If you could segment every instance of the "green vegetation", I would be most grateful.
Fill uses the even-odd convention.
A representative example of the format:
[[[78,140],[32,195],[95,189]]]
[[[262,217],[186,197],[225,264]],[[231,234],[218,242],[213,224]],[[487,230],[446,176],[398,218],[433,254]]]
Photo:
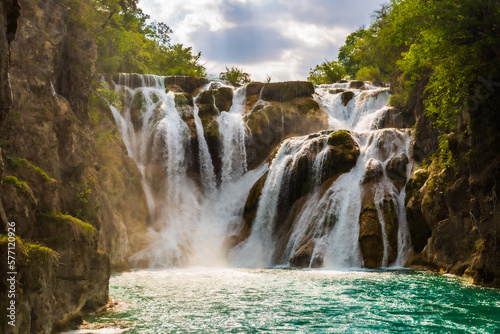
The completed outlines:
[[[65,4],[70,8],[70,22],[89,32],[98,48],[98,56],[97,71],[102,74],[113,74],[121,72],[148,73],[154,73],[158,75],[175,75],[206,76],[206,71],[204,67],[199,61],[201,53],[195,53],[191,47],[185,47],[181,44],[170,45],[170,36],[173,32],[168,25],[162,22],[156,22],[148,23],[149,15],[145,14],[137,5],[138,0],[92,0],[88,1],[64,0]]]
[[[329,136],[328,140],[328,144],[332,146],[336,146],[345,144],[346,142],[350,142],[352,139],[350,134],[349,131],[345,130],[339,130],[334,132]]]
[[[94,181],[84,181],[86,182],[76,184],[72,182],[69,182],[69,187],[74,190],[75,198],[75,203],[79,206],[70,212],[73,215],[80,220],[89,221],[93,221],[92,217],[95,217],[97,214],[99,209],[94,195],[91,186]]]
[[[121,109],[122,105],[120,93],[114,90],[110,89],[108,83],[106,82],[101,82],[99,88],[96,89],[97,96],[103,100],[109,105],[113,106],[119,110]]]
[[[88,243],[93,241],[97,231],[93,226],[81,220],[70,215],[59,212],[53,212],[51,213],[39,213],[38,218],[45,222],[49,222],[51,221],[65,224],[69,224],[73,230],[76,236],[80,236],[84,238]]]
[[[309,75],[307,80],[317,85],[324,84],[328,84],[336,82],[342,79],[346,75],[346,71],[341,63],[337,61],[329,61],[325,60],[322,64],[316,65],[315,69],[310,69]]]
[[[225,80],[228,81],[234,85],[239,85],[243,84],[248,83],[251,81],[250,76],[250,74],[246,73],[241,69],[233,66],[230,70],[226,65],[226,72],[221,72],[219,76],[221,80]]]
[[[6,159],[7,162],[11,168],[16,169],[20,168],[21,166],[25,166],[30,168],[39,176],[44,180],[47,181],[52,182],[56,182],[55,179],[49,177],[40,167],[36,166],[27,160],[22,158],[15,158],[11,159]]]
[[[58,257],[58,253],[50,248],[41,245],[37,243],[32,243],[22,239],[18,237],[15,237],[16,245],[16,249],[18,250],[18,254],[22,254],[26,256],[26,264],[29,265],[31,261],[38,263],[45,264],[49,258],[54,257]],[[9,242],[9,238],[5,235],[0,235],[0,244],[6,244]]]
[[[3,181],[3,182],[12,184],[18,189],[23,192],[32,196],[33,196],[32,190],[31,189],[25,181],[20,181],[14,176],[4,176]]]
[[[500,146],[500,121],[495,112],[498,105],[498,89],[500,78],[500,5],[498,1],[477,1],[469,0],[459,1],[447,0],[436,2],[421,0],[391,0],[389,4],[383,6],[373,14],[373,23],[367,28],[361,28],[350,34],[339,51],[339,61],[351,79],[391,82],[393,94],[391,100],[392,104],[404,111],[414,108],[417,103],[423,102],[426,115],[432,118],[434,125],[441,133],[438,149],[435,156],[440,162],[440,167],[447,168],[452,167],[454,158],[446,135],[454,131],[461,133],[464,129],[457,129],[457,119],[464,111],[471,116],[470,131],[465,131],[466,135],[476,135],[476,143],[486,138],[489,145]]]

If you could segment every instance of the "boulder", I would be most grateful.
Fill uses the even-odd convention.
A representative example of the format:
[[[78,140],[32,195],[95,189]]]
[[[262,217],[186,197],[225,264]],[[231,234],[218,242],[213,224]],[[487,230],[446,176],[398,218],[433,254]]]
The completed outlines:
[[[344,91],[346,92],[342,92],[341,98],[342,100],[342,104],[345,106],[352,100],[354,96],[354,92],[350,91]]]
[[[294,98],[311,97],[314,92],[314,87],[311,82],[303,81],[293,81],[291,82],[286,82],[266,83],[262,89],[261,93],[262,99],[266,101],[285,102],[293,100]]]
[[[364,89],[364,82],[362,81],[351,81],[349,84],[349,88],[352,89]]]
[[[173,90],[172,91],[176,92],[180,89],[184,92],[194,95],[195,91],[200,88],[208,84],[209,82],[207,78],[199,78],[187,76],[166,76],[165,79],[165,87],[167,87],[167,91]]]
[[[313,256],[315,247],[315,243],[313,239],[310,239],[309,241],[301,245],[290,258],[289,261],[290,266],[294,267],[303,268],[318,268],[322,267],[323,263],[323,256],[319,254],[315,254],[314,259]]]
[[[386,167],[387,174],[392,180],[394,184],[395,184],[399,191],[406,185],[407,173],[407,167],[409,160],[405,153],[401,155],[393,157],[387,164]]]
[[[364,267],[369,268],[379,268],[382,264],[384,250],[381,227],[379,222],[375,206],[373,204],[362,209],[359,218],[360,230],[358,239],[364,263]]]
[[[375,183],[381,180],[383,176],[384,171],[383,170],[382,164],[378,160],[371,158],[366,162],[365,167],[365,175],[363,180],[363,184],[371,183]]]

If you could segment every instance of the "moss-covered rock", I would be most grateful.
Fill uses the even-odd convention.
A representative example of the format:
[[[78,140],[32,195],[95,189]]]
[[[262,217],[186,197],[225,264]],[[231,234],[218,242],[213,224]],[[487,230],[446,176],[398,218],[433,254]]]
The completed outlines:
[[[214,96],[215,104],[217,108],[220,112],[223,111],[229,111],[232,105],[233,93],[233,89],[229,87],[220,87],[214,91]]]
[[[142,125],[142,117],[143,115],[146,111],[146,101],[144,95],[141,91],[138,91],[132,98],[130,114],[132,125],[133,123],[134,129],[135,131],[139,131]]]
[[[185,106],[185,105],[192,106],[193,106],[193,97],[191,94],[185,93],[177,93],[174,95],[175,103],[176,107]]]
[[[165,87],[167,87],[167,91],[170,90],[177,92],[181,89],[181,91],[194,95],[197,89],[205,86],[209,82],[207,78],[199,78],[187,76],[166,76],[165,79]]]
[[[314,87],[311,82],[303,81],[293,81],[289,82],[266,83],[262,89],[261,95],[263,100],[267,101],[286,102],[298,97],[312,97],[312,94],[314,94]]]
[[[364,82],[362,81],[351,81],[349,84],[349,88],[352,89],[363,89],[364,87]]]
[[[348,131],[344,130],[340,130],[331,133],[328,139],[329,150],[323,163],[321,180],[323,182],[336,175],[347,172],[354,167],[359,156],[360,152],[359,147]]]
[[[246,116],[247,125],[250,131],[250,139],[247,144],[247,157],[248,165],[250,169],[254,168],[263,162],[280,142],[286,138],[293,136],[305,135],[311,133],[320,131],[328,128],[328,117],[319,107],[316,101],[311,98],[298,97],[290,100],[285,103],[272,102],[268,102],[260,108],[253,108],[250,114]]]

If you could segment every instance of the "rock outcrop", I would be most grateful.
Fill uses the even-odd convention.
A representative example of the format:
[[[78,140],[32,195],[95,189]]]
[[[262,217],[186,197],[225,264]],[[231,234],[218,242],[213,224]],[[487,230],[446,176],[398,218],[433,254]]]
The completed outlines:
[[[127,257],[143,243],[148,214],[137,168],[126,155],[123,144],[116,134],[113,123],[102,121],[106,116],[97,111],[91,103],[97,51],[89,35],[70,15],[78,16],[78,7],[67,7],[59,1],[43,1],[22,0],[19,5],[17,1],[1,2],[0,19],[0,68],[1,81],[0,104],[1,147],[0,174],[0,233],[5,236],[8,222],[14,222],[16,227],[17,282],[16,327],[9,327],[2,321],[2,332],[20,332],[47,333],[61,331],[81,321],[83,313],[95,310],[108,302],[108,286],[110,271],[127,269]],[[0,245],[5,254],[8,240],[2,235]],[[16,23],[21,4],[23,8],[15,40]],[[5,281],[6,263],[1,263],[2,281]],[[0,299],[2,308],[7,300],[2,289]],[[129,191],[129,197],[122,194]]]
[[[285,82],[283,83],[269,83],[265,84],[255,83],[250,83],[247,89],[247,108],[246,121],[250,132],[250,136],[247,146],[247,158],[249,169],[254,168],[265,161],[274,148],[284,139],[293,136],[305,135],[327,129],[328,125],[328,117],[313,98],[314,88],[310,82]],[[260,94],[257,99],[257,90]]]
[[[496,122],[497,117],[488,118],[499,104],[498,94],[492,94],[486,102],[473,110],[465,107],[458,112],[452,132],[442,139],[440,148],[438,140],[439,131],[433,127],[432,119],[425,116],[422,101],[424,95],[422,87],[421,91],[407,108],[413,111],[416,122],[416,133],[412,146],[412,159],[421,165],[414,173],[407,186],[406,199],[406,212],[410,230],[412,245],[412,252],[406,265],[472,277],[475,283],[492,286],[500,286],[500,233],[500,216],[496,213],[500,209],[497,199],[500,180],[498,148],[498,140],[492,140],[492,123]],[[435,150],[446,152],[442,157],[433,154]],[[492,82],[500,80],[490,77]]]

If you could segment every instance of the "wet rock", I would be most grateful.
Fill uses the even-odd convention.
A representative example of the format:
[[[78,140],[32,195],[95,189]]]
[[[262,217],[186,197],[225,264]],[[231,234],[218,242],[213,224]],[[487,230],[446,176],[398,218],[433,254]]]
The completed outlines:
[[[354,96],[354,92],[350,91],[346,91],[341,94],[342,103],[345,106],[352,100]]]
[[[396,187],[397,187],[400,192],[406,184],[407,180],[407,167],[409,160],[407,156],[404,153],[403,155],[394,157],[388,162],[386,168],[387,174],[391,179]]]
[[[364,82],[362,81],[351,81],[349,84],[349,88],[352,89],[364,89]]]
[[[262,89],[261,95],[263,100],[268,101],[285,102],[293,100],[295,98],[312,97],[312,94],[314,94],[314,87],[311,82],[303,81],[292,81],[289,82],[266,83]]]
[[[214,93],[215,105],[220,112],[223,111],[229,111],[232,105],[233,93],[233,89],[228,87],[221,87],[214,91]]]
[[[372,205],[361,210],[359,219],[360,227],[359,237],[358,239],[363,259],[364,265],[367,268],[379,268],[382,264],[384,250],[383,245],[382,233],[375,206]]]
[[[284,139],[291,136],[304,135],[322,130],[328,128],[328,122],[327,115],[320,109],[318,103],[311,98],[295,98],[287,103],[269,102],[260,109],[253,109],[251,113],[246,116],[246,120],[250,133],[250,139],[247,143],[247,159],[249,169],[252,169],[263,163],[276,146]]]
[[[246,113],[250,112],[260,97],[260,93],[262,89],[265,84],[260,82],[250,82],[246,87],[246,96],[245,100],[246,105],[245,107]]]
[[[315,246],[315,242],[311,239],[306,243],[299,247],[297,251],[290,257],[289,262],[290,266],[294,267],[303,268],[318,268],[322,267],[323,263],[323,257],[319,254],[315,254],[314,259],[313,257]]]
[[[176,94],[175,95],[175,103],[176,107],[185,106],[193,106],[193,97],[191,94],[185,93],[178,93]]]
[[[175,92],[178,91],[178,88],[182,89],[182,91],[194,95],[196,90],[208,84],[209,82],[207,78],[199,78],[187,76],[166,76],[165,79],[165,87],[167,87],[167,90],[171,90]]]
[[[383,176],[383,168],[381,163],[377,160],[372,158],[367,161],[365,165],[365,174],[363,182],[363,184],[372,183],[373,183],[377,182],[381,180]]]
[[[387,256],[387,260],[389,265],[396,260],[398,253],[398,238],[399,222],[398,218],[397,207],[394,200],[390,194],[386,193],[382,202],[381,207],[382,214],[385,225],[385,229],[388,243]]]
[[[243,217],[244,223],[248,230],[252,228],[256,215],[260,198],[261,197],[263,188],[267,179],[268,173],[266,172],[263,176],[259,178],[259,180],[255,183],[250,191],[244,206]]]
[[[321,183],[332,177],[342,173],[348,172],[350,170],[355,166],[357,159],[360,153],[358,144],[354,140],[348,131],[344,130],[340,130],[331,133],[327,141],[329,148],[323,164],[321,179]]]

